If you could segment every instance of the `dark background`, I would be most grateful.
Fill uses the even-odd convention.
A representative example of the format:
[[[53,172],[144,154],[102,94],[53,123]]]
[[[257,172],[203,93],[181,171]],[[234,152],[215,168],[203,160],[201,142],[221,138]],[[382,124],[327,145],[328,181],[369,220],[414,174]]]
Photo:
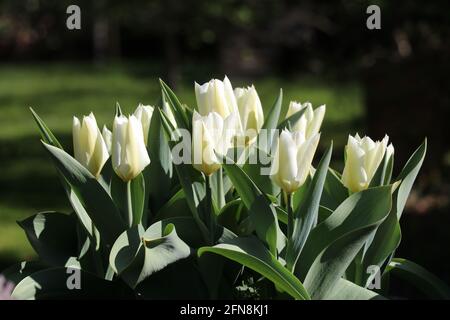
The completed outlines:
[[[192,84],[226,74],[239,85],[255,82],[266,111],[282,86],[290,99],[311,100],[315,104],[327,102],[327,114],[323,129],[322,149],[333,136],[337,143],[334,166],[342,170],[342,149],[348,133],[360,132],[381,139],[386,132],[395,145],[396,174],[426,136],[429,143],[428,154],[402,220],[403,240],[397,255],[418,262],[450,284],[450,231],[449,195],[450,155],[448,122],[450,110],[450,1],[290,1],[284,0],[164,1],[113,1],[1,0],[0,6],[0,167],[3,171],[0,180],[0,266],[33,255],[14,221],[44,209],[67,208],[61,188],[38,143],[38,134],[26,109],[30,104],[44,117],[67,145],[71,145],[70,126],[72,114],[81,115],[92,109],[103,120],[106,109],[110,116],[115,101],[121,101],[130,112],[139,101],[152,103],[158,100],[157,77],[167,80],[188,103],[194,103]],[[81,30],[68,30],[66,9],[71,3],[81,7]],[[368,30],[366,7],[376,3],[381,9],[381,30]]]

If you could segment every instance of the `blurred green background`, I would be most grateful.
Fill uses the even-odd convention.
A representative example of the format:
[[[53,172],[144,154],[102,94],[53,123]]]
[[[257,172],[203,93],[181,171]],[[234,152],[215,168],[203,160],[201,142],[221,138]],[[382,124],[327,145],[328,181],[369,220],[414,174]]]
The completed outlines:
[[[215,1],[198,0],[110,1],[3,0],[0,5],[0,270],[16,261],[32,258],[34,254],[16,221],[45,210],[70,210],[52,164],[43,152],[38,132],[28,108],[33,107],[68,149],[72,149],[71,134],[72,115],[81,116],[93,111],[100,125],[106,124],[110,129],[116,102],[127,112],[132,112],[138,103],[155,104],[159,99],[158,77],[170,83],[184,104],[195,106],[194,81],[202,83],[213,77],[228,75],[234,86],[255,84],[265,109],[270,108],[281,87],[284,91],[285,108],[290,100],[311,101],[314,105],[327,104],[327,112],[322,131],[321,150],[333,139],[335,146],[333,167],[342,169],[343,147],[349,133],[369,134],[378,140],[388,133],[396,149],[396,174],[426,135],[429,139],[429,152],[402,221],[403,240],[397,255],[419,262],[450,284],[450,234],[447,230],[450,224],[449,200],[450,152],[447,122],[450,114],[450,5],[448,1],[419,2],[405,1],[336,1],[330,2],[275,0]],[[377,4],[381,10],[381,30],[370,30],[366,28],[367,6]],[[68,30],[66,9],[71,3],[81,7],[81,30]]]

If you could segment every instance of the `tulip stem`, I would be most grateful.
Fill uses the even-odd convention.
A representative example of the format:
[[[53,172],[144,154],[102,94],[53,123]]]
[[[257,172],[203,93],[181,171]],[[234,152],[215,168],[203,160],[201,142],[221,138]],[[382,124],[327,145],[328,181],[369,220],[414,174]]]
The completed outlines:
[[[132,203],[131,186],[131,180],[127,182],[126,181],[127,189],[127,212],[129,227],[132,227],[134,218],[133,217],[133,207]]]
[[[293,232],[294,221],[293,217],[292,198],[292,194],[290,193],[288,194],[286,194],[286,202],[288,217],[287,231],[287,235],[288,239],[291,239]]]
[[[213,245],[215,240],[215,218],[214,213],[212,207],[212,203],[211,182],[211,175],[207,175],[205,180],[206,180],[205,186],[206,188],[206,215],[207,215],[206,219],[208,219],[207,223],[210,234],[210,245]]]

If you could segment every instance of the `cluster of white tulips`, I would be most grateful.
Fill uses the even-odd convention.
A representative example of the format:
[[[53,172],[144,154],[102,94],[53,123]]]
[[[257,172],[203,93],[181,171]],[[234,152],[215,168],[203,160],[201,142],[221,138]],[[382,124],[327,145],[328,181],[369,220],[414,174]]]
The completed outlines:
[[[264,122],[264,112],[259,96],[254,86],[233,89],[231,82],[226,76],[223,81],[215,79],[201,85],[195,82],[195,92],[197,107],[192,116],[192,163],[195,168],[208,176],[217,171],[221,167],[222,157],[234,146],[249,146],[256,142]],[[117,115],[114,120],[112,133],[104,126],[101,133],[93,113],[80,120],[75,116],[73,120],[73,141],[75,158],[97,178],[111,154],[113,169],[123,181],[131,181],[151,162],[146,147],[150,142],[148,136],[154,107],[140,104],[131,116]],[[314,109],[309,102],[302,103],[291,101],[286,115],[286,119],[298,112],[304,112],[289,129],[283,129],[273,143],[274,149],[270,178],[288,195],[301,188],[311,171],[313,159],[320,139],[320,130],[326,111],[325,104]],[[357,133],[355,137],[349,136],[346,148],[346,159],[342,179],[343,183],[352,193],[367,189],[386,152],[393,154],[393,146],[388,144],[388,136],[381,141],[374,141],[368,137],[360,138]],[[173,126],[177,125],[170,108],[165,106],[164,110]]]

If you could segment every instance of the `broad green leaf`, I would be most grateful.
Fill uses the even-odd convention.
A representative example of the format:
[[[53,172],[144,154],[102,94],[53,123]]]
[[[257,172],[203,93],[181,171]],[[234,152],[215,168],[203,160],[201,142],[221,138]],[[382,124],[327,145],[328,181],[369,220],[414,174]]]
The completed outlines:
[[[268,199],[243,170],[234,164],[223,164],[224,168],[234,187],[235,187],[243,202],[249,211],[249,217],[258,236],[268,247],[272,254],[276,255],[277,251],[277,235],[279,227],[275,209],[274,207]]]
[[[213,247],[203,247],[198,250],[199,257],[205,253],[209,252],[221,255],[227,258],[243,265],[259,273],[274,283],[279,288],[290,294],[293,298],[302,300],[309,299],[308,293],[298,279],[278,262],[262,244],[262,243],[253,237],[248,238],[238,238],[231,240],[226,243],[220,244]]]
[[[192,216],[190,209],[187,203],[187,200],[184,193],[184,189],[179,189],[160,209],[154,216],[151,221],[154,222],[165,219],[173,217],[186,216]]]
[[[343,279],[339,279],[333,288],[324,294],[323,300],[384,300],[385,298],[373,291],[366,289],[355,284],[347,280]]]
[[[275,184],[271,180],[269,174],[262,174],[262,169],[265,168],[269,169],[270,164],[264,164],[262,163],[270,161],[270,156],[262,149],[255,147],[250,147],[248,159],[242,168],[242,169],[258,187],[262,191],[266,194],[276,195],[280,192],[280,188]]]
[[[332,143],[323,156],[318,166],[311,183],[305,196],[302,203],[294,213],[294,219],[293,236],[289,239],[287,244],[286,259],[287,268],[293,271],[308,236],[314,225],[317,224],[321,196],[327,174],[332,152]]]
[[[403,279],[412,285],[432,299],[450,299],[450,288],[438,278],[434,275],[419,265],[406,259],[394,258],[389,264],[383,274],[383,278],[391,274]]]
[[[42,261],[51,266],[63,266],[69,258],[78,255],[77,232],[77,220],[74,214],[69,215],[57,212],[43,212],[32,216],[18,223],[24,230],[30,243]]]
[[[381,223],[387,216],[392,206],[391,190],[391,186],[384,186],[365,190],[352,195],[343,202],[326,220],[319,224],[311,231],[299,258],[300,263],[296,264],[295,275],[300,279],[304,279],[314,261],[326,248],[341,237],[351,232],[377,223]]]
[[[23,261],[13,265],[6,269],[0,272],[6,279],[16,285],[25,278],[32,274],[45,269],[47,269],[50,267],[48,265],[42,262],[38,261]]]
[[[391,179],[393,167],[393,159],[394,161],[393,153],[389,158],[387,153],[388,152],[386,152],[382,161],[378,167],[370,183],[369,187],[373,187],[378,186],[385,185],[389,184]]]
[[[134,287],[152,274],[162,269],[168,265],[178,260],[186,258],[190,255],[191,250],[187,244],[180,239],[173,224],[156,223],[149,227],[144,233],[139,225],[124,232],[118,239],[111,250],[110,263],[113,269],[129,286]]]
[[[76,268],[71,269],[63,268],[52,268],[34,273],[23,279],[15,288],[12,294],[13,298],[20,300],[73,299],[118,299],[133,298],[134,295],[132,291],[119,281],[111,282],[97,277],[92,274]],[[75,287],[79,285],[79,289]],[[69,285],[74,288],[69,288]]]
[[[349,194],[347,188],[342,184],[340,175],[337,172],[330,168],[325,181],[324,188],[321,200],[321,205],[322,205],[332,210],[336,209],[344,200],[348,198]]]
[[[168,103],[173,113],[178,126],[180,128],[190,129],[191,127],[190,123],[191,119],[188,119],[187,115],[182,105],[179,100],[175,94],[164,81],[160,79],[160,83],[162,91],[163,97]]]
[[[334,241],[329,245],[316,257],[307,274],[304,281],[304,285],[313,299],[324,299],[329,292],[333,290],[352,261],[361,249],[374,229],[380,224],[382,220],[377,223],[350,231]]]
[[[259,144],[258,144],[261,148],[267,152],[270,150],[275,132],[274,130],[276,129],[278,124],[282,107],[283,93],[281,88],[279,94],[272,107],[265,118],[264,124],[263,124],[262,128],[267,130],[261,130],[258,138]],[[264,137],[261,135],[265,135]]]
[[[100,233],[102,239],[105,245],[112,245],[118,236],[126,229],[126,225],[121,217],[118,209],[110,196],[90,172],[72,157],[62,150],[47,144],[43,143],[46,149],[55,163],[59,171],[65,178],[70,185],[77,197],[83,199],[83,206]]]

